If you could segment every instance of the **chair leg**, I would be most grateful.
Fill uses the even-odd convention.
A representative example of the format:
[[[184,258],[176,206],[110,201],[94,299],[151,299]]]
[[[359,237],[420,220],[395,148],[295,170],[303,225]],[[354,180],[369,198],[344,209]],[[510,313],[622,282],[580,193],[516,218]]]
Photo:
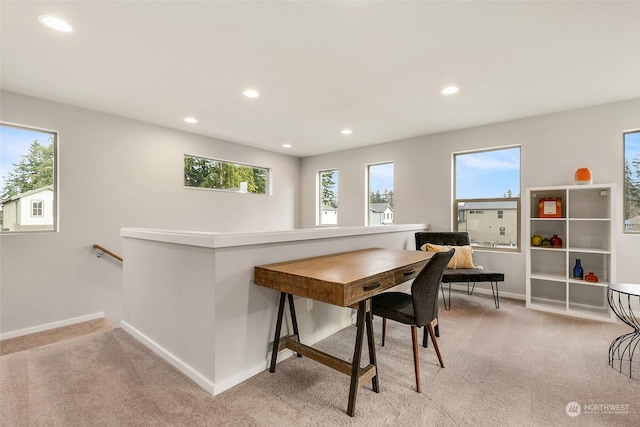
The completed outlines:
[[[412,337],[413,349],[414,361],[415,371],[416,383],[417,393],[421,393],[420,381],[419,364],[418,344],[417,341],[417,326],[413,325],[411,326],[412,332]]]
[[[436,340],[435,335],[432,324],[430,322],[429,324],[425,326],[427,327],[433,343],[434,344],[434,348],[440,363],[440,367],[444,368],[444,365],[443,360],[440,353],[439,347]]]
[[[423,327],[423,346],[424,348],[428,348],[428,329],[425,325],[425,327]],[[440,338],[439,329],[439,324],[437,316],[435,320],[436,323],[434,327],[435,336]]]
[[[386,323],[387,319],[385,318],[383,318],[382,335],[382,341],[381,346],[383,346],[385,345],[386,329]]]

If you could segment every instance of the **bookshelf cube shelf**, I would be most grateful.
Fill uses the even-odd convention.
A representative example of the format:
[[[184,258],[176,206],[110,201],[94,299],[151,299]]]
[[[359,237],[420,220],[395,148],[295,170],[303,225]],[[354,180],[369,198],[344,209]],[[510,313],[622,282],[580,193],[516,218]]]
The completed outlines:
[[[614,321],[615,317],[608,306],[607,297],[607,285],[615,282],[615,247],[612,243],[614,224],[614,204],[615,184],[590,184],[579,185],[526,188],[525,211],[527,215],[525,241],[527,271],[526,276],[526,304],[528,308],[581,317],[609,321]],[[540,200],[558,199],[561,210],[561,217],[550,217],[546,215],[540,215]],[[535,246],[531,245],[531,237],[536,234],[550,239],[554,234],[562,239],[562,247],[558,248]],[[580,258],[585,276],[592,271],[598,278],[597,283],[573,278],[573,267]]]

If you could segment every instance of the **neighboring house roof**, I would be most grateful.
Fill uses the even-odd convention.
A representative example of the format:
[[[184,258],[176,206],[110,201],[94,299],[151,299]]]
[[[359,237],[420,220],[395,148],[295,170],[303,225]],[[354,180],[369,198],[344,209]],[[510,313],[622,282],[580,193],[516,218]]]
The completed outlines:
[[[49,190],[53,191],[53,185],[47,185],[49,186],[42,187],[24,192],[10,197],[4,200],[0,201],[0,204],[3,204],[7,202],[17,200],[24,197],[44,191]]]
[[[386,210],[389,209],[393,211],[393,208],[387,203],[372,203],[369,205],[370,211],[375,212],[382,213]]]
[[[488,201],[486,202],[465,202],[458,210],[484,210],[482,209],[491,210],[499,210],[517,209],[517,201]]]
[[[633,218],[627,219],[624,221],[625,225],[631,225],[640,224],[640,215],[634,217]]]
[[[323,211],[336,211],[339,209],[325,204],[322,204],[321,209]]]

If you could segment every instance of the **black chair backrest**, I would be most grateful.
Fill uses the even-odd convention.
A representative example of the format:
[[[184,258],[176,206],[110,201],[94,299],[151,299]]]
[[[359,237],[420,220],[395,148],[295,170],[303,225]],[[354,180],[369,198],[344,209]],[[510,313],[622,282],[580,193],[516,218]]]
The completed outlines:
[[[414,280],[411,288],[411,292],[414,310],[414,315],[417,327],[421,327],[426,325],[436,318],[438,314],[438,289],[441,282],[443,273],[455,250],[453,248],[446,252],[436,252],[427,264]]]
[[[419,250],[424,244],[429,243],[438,245],[461,246],[470,245],[469,236],[467,232],[415,232],[416,250]]]

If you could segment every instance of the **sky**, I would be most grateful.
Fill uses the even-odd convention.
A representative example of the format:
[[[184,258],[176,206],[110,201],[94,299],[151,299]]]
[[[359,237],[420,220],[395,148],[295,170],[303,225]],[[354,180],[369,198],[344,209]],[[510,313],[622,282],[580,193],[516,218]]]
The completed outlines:
[[[520,184],[520,147],[513,148],[464,154],[458,154],[456,161],[456,193],[455,198],[459,199],[478,198],[496,198],[503,197],[510,188],[514,197],[518,196],[521,191]]]
[[[632,160],[636,155],[640,154],[640,131],[636,132],[630,133],[625,134],[625,159]]]
[[[50,134],[39,131],[2,125],[0,128],[0,188],[4,187],[5,178],[9,172],[14,170],[13,164],[18,162],[21,154],[28,154],[29,147],[34,140],[38,140],[41,145],[48,145],[48,139]]]
[[[378,191],[383,194],[385,190],[394,190],[393,177],[394,172],[393,163],[383,163],[385,164],[370,165],[369,170],[370,190],[374,193]]]

